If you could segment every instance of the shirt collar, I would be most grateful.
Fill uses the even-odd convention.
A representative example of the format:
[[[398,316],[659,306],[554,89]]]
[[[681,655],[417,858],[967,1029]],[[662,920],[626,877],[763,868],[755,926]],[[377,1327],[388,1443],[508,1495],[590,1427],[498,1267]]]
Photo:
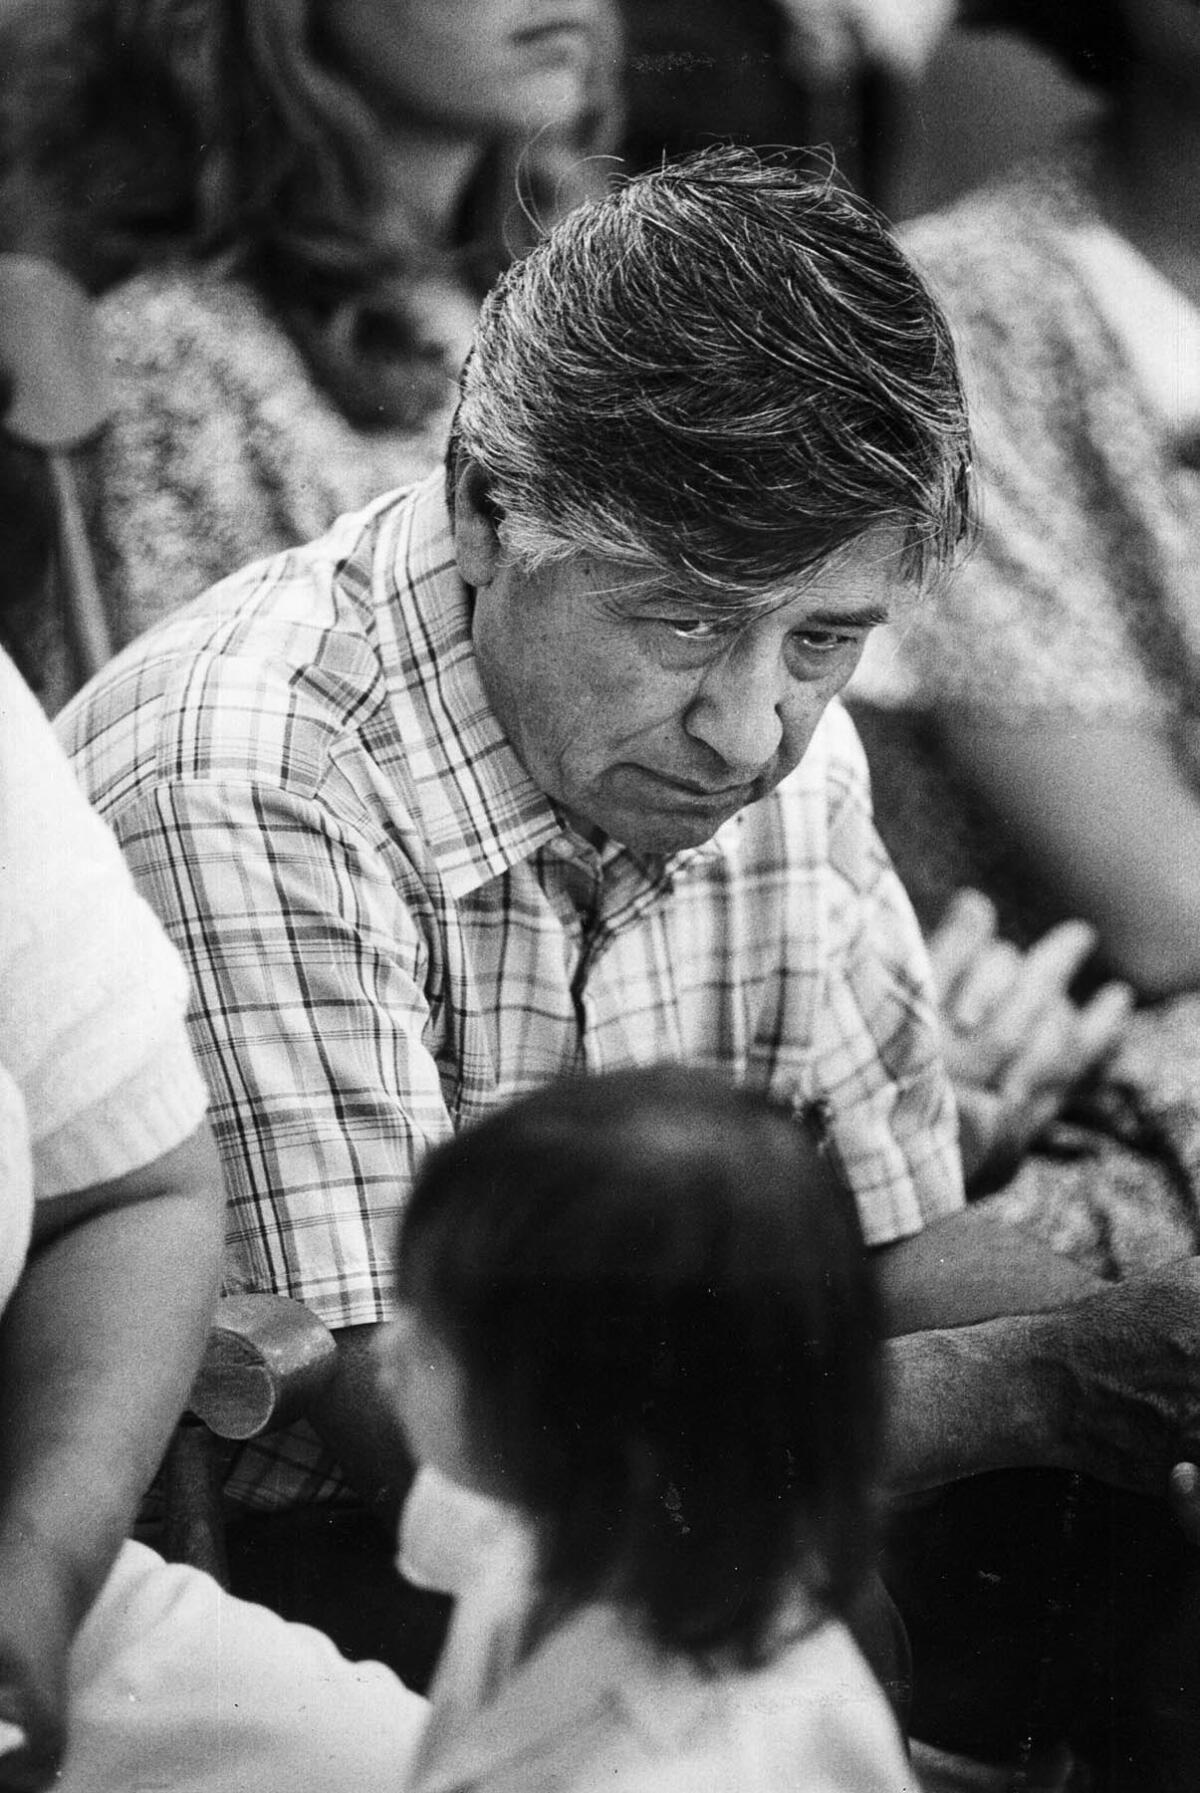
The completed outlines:
[[[450,894],[458,900],[522,861],[560,831],[552,806],[524,770],[486,699],[472,642],[470,593],[457,568],[442,473],[430,476],[386,519],[379,546],[387,564],[396,638],[396,661],[392,698],[407,750],[407,761],[427,841]]]
[[[433,1708],[411,1793],[446,1793],[485,1782],[497,1768],[537,1754],[556,1738],[576,1736],[606,1713],[663,1752],[682,1746],[725,1678],[700,1669],[683,1656],[658,1650],[614,1603],[593,1602],[559,1626],[523,1661],[512,1662],[514,1651],[535,1585],[534,1539],[514,1509],[505,1509],[462,1601],[433,1691]],[[805,1592],[798,1586],[779,1622],[778,1645],[781,1657],[791,1641],[810,1633],[817,1622]]]
[[[712,1691],[712,1681],[684,1660],[666,1657],[638,1635],[615,1607],[598,1603],[557,1629],[533,1654],[504,1677],[496,1696],[467,1714],[428,1751],[415,1776],[414,1793],[451,1793],[452,1789],[479,1785],[499,1768],[536,1755],[557,1738],[578,1736],[607,1711],[663,1749],[687,1735]],[[491,1642],[485,1617],[472,1602],[458,1621],[472,1632],[474,1648],[487,1651]],[[437,1723],[439,1689],[435,1686],[432,1725]]]
[[[457,901],[526,859],[552,839],[576,839],[519,761],[485,695],[471,636],[471,595],[457,568],[442,472],[413,489],[406,502],[383,514],[379,548],[387,570],[389,606],[395,631],[392,701],[407,749],[406,758],[426,838],[446,887]],[[652,882],[721,852],[721,838],[741,825],[736,815],[710,840],[653,864],[644,863],[615,843],[603,853],[606,863],[622,855]]]

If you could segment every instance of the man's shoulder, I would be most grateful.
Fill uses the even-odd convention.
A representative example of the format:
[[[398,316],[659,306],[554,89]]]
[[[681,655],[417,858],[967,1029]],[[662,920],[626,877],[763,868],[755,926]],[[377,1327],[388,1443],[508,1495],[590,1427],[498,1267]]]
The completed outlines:
[[[313,793],[341,739],[358,735],[387,706],[389,683],[376,612],[381,600],[380,559],[390,551],[389,537],[408,502],[408,494],[397,494],[341,519],[319,540],[285,551],[235,572],[131,644],[68,705],[58,720],[58,732],[95,804],[107,811],[149,786],[192,780],[269,783],[301,795]]]

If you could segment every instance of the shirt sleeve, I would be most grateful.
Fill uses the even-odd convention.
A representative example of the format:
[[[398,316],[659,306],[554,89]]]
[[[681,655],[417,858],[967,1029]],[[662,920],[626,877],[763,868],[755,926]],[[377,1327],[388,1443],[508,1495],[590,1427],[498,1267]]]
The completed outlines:
[[[187,976],[146,903],[137,895],[114,838],[88,805],[39,705],[6,659],[0,658],[0,1059],[22,1094],[31,1142],[36,1197],[43,1198],[120,1176],[162,1155],[192,1133],[204,1113],[205,1093],[184,1032]]]
[[[253,784],[200,780],[161,784],[114,818],[138,882],[186,959],[193,981],[192,1038],[210,1086],[212,1123],[221,1149],[230,1201],[228,1287],[272,1290],[304,1301],[332,1328],[379,1322],[392,1312],[391,1268],[398,1218],[420,1156],[452,1128],[436,1062],[425,1041],[430,1015],[425,976],[431,948],[378,845],[317,797]]]
[[[913,910],[872,823],[866,762],[849,718],[839,709],[831,713],[828,832],[827,973],[817,1015],[814,1054],[828,1139],[848,1186],[854,1190],[867,1243],[876,1245],[907,1236],[960,1207],[964,1200],[954,1098],[941,1053],[938,1019],[927,954]]]

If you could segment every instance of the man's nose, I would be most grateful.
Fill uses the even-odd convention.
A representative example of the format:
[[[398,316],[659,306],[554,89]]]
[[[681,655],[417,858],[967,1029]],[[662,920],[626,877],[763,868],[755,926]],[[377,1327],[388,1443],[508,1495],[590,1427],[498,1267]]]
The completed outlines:
[[[686,733],[712,750],[730,771],[749,779],[774,763],[784,737],[790,681],[776,654],[760,651],[749,640],[735,640],[724,655],[708,668],[683,717]]]

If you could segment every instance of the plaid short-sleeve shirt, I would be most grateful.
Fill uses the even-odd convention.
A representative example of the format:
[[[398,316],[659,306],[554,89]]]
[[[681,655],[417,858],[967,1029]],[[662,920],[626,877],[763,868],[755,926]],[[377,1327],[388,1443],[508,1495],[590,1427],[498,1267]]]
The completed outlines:
[[[705,846],[649,862],[612,843],[597,851],[571,831],[523,770],[485,699],[470,639],[469,594],[457,573],[440,477],[340,521],[322,540],[249,567],[131,646],[67,710],[60,725],[81,777],[192,972],[192,1037],[205,1072],[229,1190],[228,1288],[278,1290],[308,1303],[333,1329],[384,1320],[392,1309],[390,1264],[398,1213],[425,1148],[501,1101],[562,1072],[673,1059],[698,1062],[820,1111],[873,1243],[910,1234],[962,1201],[951,1093],[940,1063],[924,951],[910,908],[871,825],[865,764],[848,718],[832,706],[802,763],[773,793],[726,822]],[[300,1429],[244,1451],[229,1491],[259,1506],[330,1495],[340,1484],[314,1437]]]

